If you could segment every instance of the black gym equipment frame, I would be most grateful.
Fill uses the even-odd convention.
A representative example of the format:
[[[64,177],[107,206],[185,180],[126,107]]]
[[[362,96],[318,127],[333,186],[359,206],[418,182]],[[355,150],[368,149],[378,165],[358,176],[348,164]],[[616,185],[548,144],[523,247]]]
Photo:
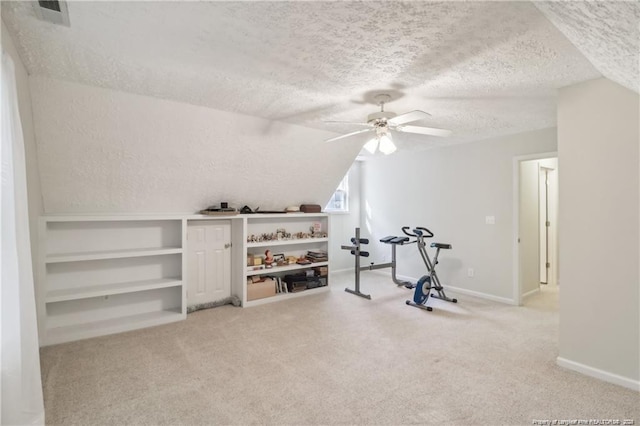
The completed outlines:
[[[398,286],[402,286],[411,289],[415,287],[411,282],[398,280],[396,276],[396,246],[409,242],[409,238],[405,237],[401,237],[389,236],[382,239],[380,241],[387,244],[391,244],[392,248],[392,258],[391,262],[378,264],[371,263],[370,265],[364,266],[360,266],[360,257],[369,257],[369,252],[361,250],[361,245],[365,245],[369,243],[368,239],[360,238],[360,228],[355,228],[355,237],[351,239],[352,246],[342,245],[341,249],[350,251],[355,257],[355,289],[345,288],[346,292],[371,300],[371,295],[360,292],[360,272],[363,271],[390,268],[392,269],[392,280]]]

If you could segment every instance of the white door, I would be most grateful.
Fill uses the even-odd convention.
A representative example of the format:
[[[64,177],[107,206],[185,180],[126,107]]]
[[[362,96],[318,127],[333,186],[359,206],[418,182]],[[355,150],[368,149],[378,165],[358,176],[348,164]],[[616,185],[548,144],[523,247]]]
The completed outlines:
[[[557,158],[549,158],[551,159],[540,160],[540,174],[541,178],[540,193],[540,215],[541,219],[540,224],[540,281],[547,284],[553,285],[557,285],[558,260],[557,251],[557,243],[558,181],[558,162]]]
[[[187,302],[188,306],[221,300],[231,295],[231,276],[230,253],[231,240],[230,221],[189,221],[187,235]]]
[[[520,161],[519,216],[519,245],[520,262],[519,266],[521,295],[527,295],[539,289],[539,265],[538,204],[538,160]]]

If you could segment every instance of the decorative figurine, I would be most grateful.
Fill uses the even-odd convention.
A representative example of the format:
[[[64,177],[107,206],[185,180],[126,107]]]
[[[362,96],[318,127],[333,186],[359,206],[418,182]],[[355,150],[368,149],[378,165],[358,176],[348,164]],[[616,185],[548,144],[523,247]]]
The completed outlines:
[[[265,264],[267,268],[271,268],[273,264],[274,260],[274,258],[270,250],[267,249],[265,252]]]

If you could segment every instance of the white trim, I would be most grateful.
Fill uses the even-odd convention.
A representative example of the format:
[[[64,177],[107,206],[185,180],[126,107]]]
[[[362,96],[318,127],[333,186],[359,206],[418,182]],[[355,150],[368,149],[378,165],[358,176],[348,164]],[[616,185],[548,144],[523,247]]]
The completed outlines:
[[[612,373],[592,367],[557,356],[556,361],[559,366],[603,381],[615,384],[635,391],[640,392],[640,381],[635,380]]]
[[[524,296],[521,289],[519,275],[520,271],[519,252],[519,245],[518,241],[519,233],[519,187],[520,183],[519,172],[519,166],[520,162],[538,159],[553,158],[559,157],[557,151],[553,152],[547,152],[513,157],[512,171],[513,193],[513,215],[512,220],[513,226],[512,235],[513,253],[512,266],[513,276],[512,274],[513,286],[513,300],[509,303],[518,306],[522,305],[522,300]]]
[[[523,299],[528,297],[536,293],[540,292],[540,288],[538,285],[538,288],[531,290],[521,295]]]
[[[506,298],[501,297],[489,294],[465,289],[451,286],[447,286],[443,286],[445,291],[449,291],[460,294],[468,295],[474,297],[497,302],[510,305],[517,305],[512,299]],[[418,279],[411,277],[397,274],[396,278],[400,280],[404,280],[414,282],[414,283],[418,281]]]
[[[493,301],[509,305],[517,305],[517,303],[512,299],[497,296],[465,289],[449,286],[444,286],[445,291],[450,291],[455,293],[467,295],[479,298]]]
[[[445,291],[450,291],[454,293],[462,294],[482,299],[489,300],[509,305],[517,305],[514,300],[493,295],[460,288],[449,286],[444,286]],[[369,271],[360,271],[363,272],[367,272],[387,276],[391,280],[390,274],[391,276],[390,270],[385,268],[386,269],[381,269]],[[413,277],[397,274],[396,275],[397,280],[409,281],[415,283],[419,280]],[[353,269],[334,271],[331,273],[347,272],[345,271],[353,272]]]

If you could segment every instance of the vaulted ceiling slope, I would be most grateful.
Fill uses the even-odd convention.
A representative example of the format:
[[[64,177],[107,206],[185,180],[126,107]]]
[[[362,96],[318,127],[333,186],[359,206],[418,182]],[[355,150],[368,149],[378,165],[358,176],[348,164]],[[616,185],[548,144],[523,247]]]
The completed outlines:
[[[640,39],[640,3],[636,1],[577,1],[573,2],[535,2],[536,6],[585,56],[603,76],[637,93],[640,92],[640,71],[639,67]]]
[[[331,120],[363,121],[368,114],[377,110],[372,96],[381,91],[389,92],[395,100],[386,109],[401,113],[420,108],[433,116],[422,124],[454,130],[451,142],[461,142],[553,126],[556,120],[555,103],[556,88],[603,76],[638,91],[638,4],[614,2],[555,2],[539,4],[524,2],[69,2],[70,28],[37,20],[30,2],[2,2],[2,15],[31,74],[195,104],[335,132],[353,131],[349,126],[324,123]],[[404,135],[406,147],[420,146],[424,140],[437,142],[436,137]]]

